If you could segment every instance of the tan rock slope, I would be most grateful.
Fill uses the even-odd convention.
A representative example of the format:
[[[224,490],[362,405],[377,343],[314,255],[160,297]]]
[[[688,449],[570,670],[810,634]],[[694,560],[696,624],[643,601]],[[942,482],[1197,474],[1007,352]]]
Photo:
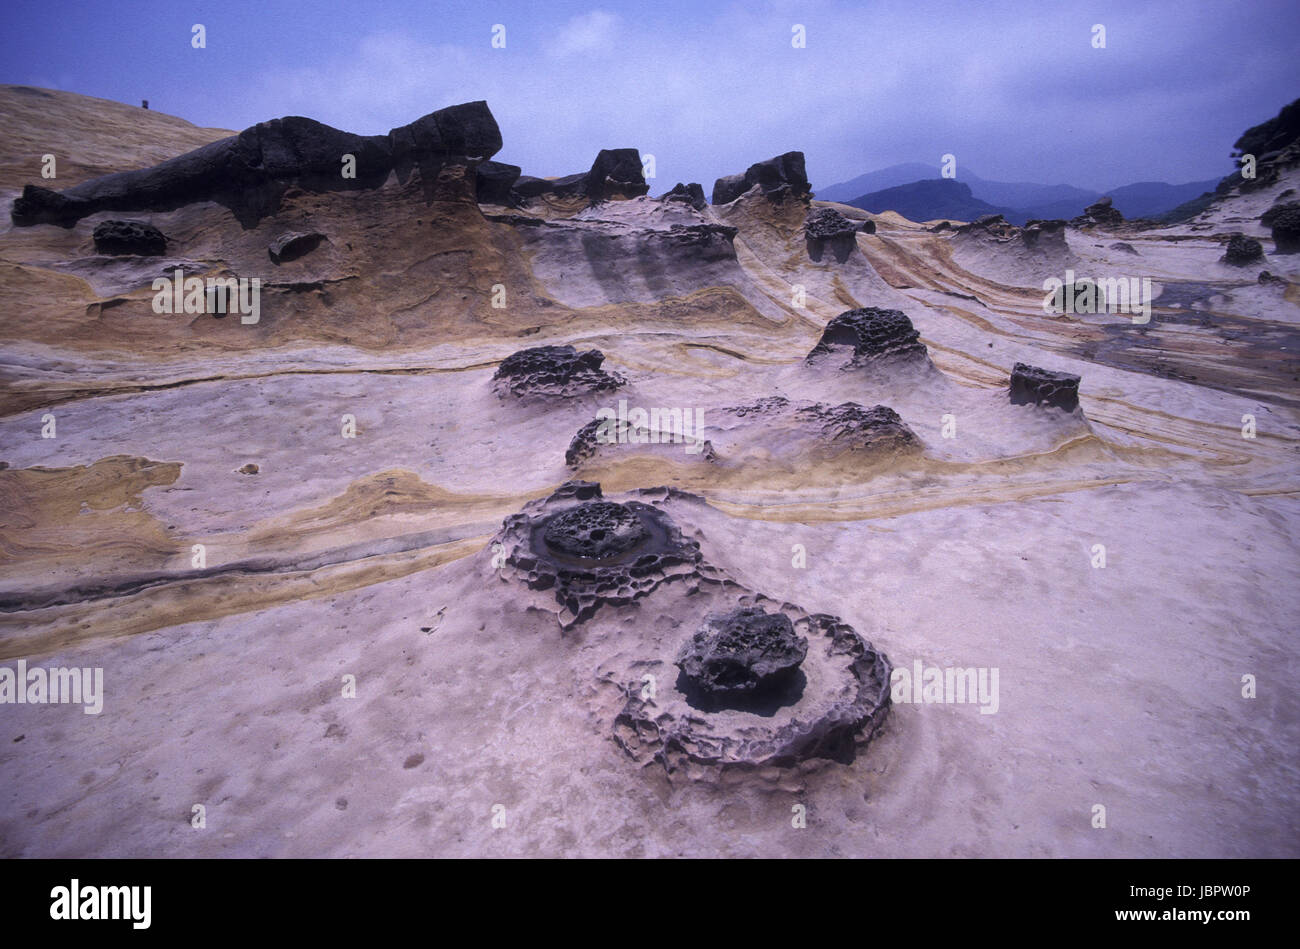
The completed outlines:
[[[355,136],[295,118],[234,135],[143,110],[44,90],[0,86],[7,131],[1,157],[0,275],[0,853],[6,856],[1298,856],[1300,712],[1292,638],[1300,616],[1300,260],[1258,218],[1295,197],[1300,168],[1279,158],[1260,187],[1234,190],[1184,225],[954,222],[946,229],[814,200],[798,152],[776,157],[704,189],[644,182],[635,149],[594,149],[591,171],[545,179],[490,161],[501,140],[484,104],[441,109],[385,136]],[[4,702],[4,668],[101,667],[104,706]],[[182,274],[258,282],[258,312],[161,312],[154,282]],[[1046,312],[1044,280],[1136,281],[1149,312]],[[137,182],[216,154],[233,170],[220,189],[201,174],[178,192]],[[932,672],[973,686],[964,703],[901,684]],[[1234,233],[1259,240],[1263,257],[1243,265],[1221,260]],[[334,175],[342,141],[360,157],[357,180]],[[47,224],[23,214],[69,206],[77,211]],[[110,232],[148,252],[108,253]],[[57,155],[58,178],[41,178],[43,154]]]

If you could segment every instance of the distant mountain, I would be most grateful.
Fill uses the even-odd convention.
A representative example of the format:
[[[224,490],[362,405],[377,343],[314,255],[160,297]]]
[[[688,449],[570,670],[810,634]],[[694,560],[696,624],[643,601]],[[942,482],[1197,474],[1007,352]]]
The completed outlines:
[[[907,184],[923,179],[936,178],[940,175],[938,166],[930,166],[917,162],[910,162],[892,166],[858,176],[850,180],[815,190],[815,197],[819,200],[846,203],[852,199],[866,194]]]
[[[913,221],[919,222],[935,219],[952,219],[969,221],[986,214],[1006,213],[1006,209],[994,206],[973,196],[971,186],[955,179],[929,178],[863,195],[843,203],[874,213],[892,210]]]
[[[1114,206],[1127,218],[1156,218],[1214,188],[1216,179],[1175,185],[1158,182],[1139,182],[1102,193],[1065,184],[1047,185],[1025,182],[1003,182],[987,180],[967,170],[957,179],[939,179],[938,170],[919,163],[906,163],[883,169],[816,191],[817,199],[835,201],[874,211],[876,206],[901,201],[926,216],[918,218],[898,207],[881,207],[881,210],[894,210],[914,220],[953,218],[965,221],[985,213],[1002,213],[1010,223],[1021,225],[1032,219],[1070,219],[1082,213],[1084,209],[1104,195],[1112,196]],[[900,177],[918,173],[918,177],[899,182]]]
[[[1127,218],[1154,218],[1170,211],[1180,205],[1214,189],[1217,179],[1172,185],[1161,182],[1142,182],[1117,188],[1107,192],[1113,199],[1113,204]]]

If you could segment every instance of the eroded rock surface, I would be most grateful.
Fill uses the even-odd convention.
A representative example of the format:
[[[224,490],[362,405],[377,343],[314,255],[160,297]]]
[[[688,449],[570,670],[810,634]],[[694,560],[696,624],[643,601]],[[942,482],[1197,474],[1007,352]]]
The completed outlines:
[[[1264,256],[1262,246],[1259,241],[1240,234],[1233,234],[1228,242],[1221,262],[1239,266],[1243,266],[1261,262]]]
[[[503,360],[493,377],[498,393],[516,396],[568,397],[580,394],[614,389],[626,384],[622,376],[600,368],[605,356],[598,350],[577,351],[573,346],[543,346],[521,350]]]

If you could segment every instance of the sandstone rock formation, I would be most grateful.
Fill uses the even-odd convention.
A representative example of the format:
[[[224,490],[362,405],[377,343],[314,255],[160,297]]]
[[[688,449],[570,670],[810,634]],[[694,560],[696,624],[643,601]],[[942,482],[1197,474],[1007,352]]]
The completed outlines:
[[[1082,215],[1078,216],[1070,221],[1071,226],[1082,228],[1103,227],[1112,228],[1124,223],[1123,215],[1116,209],[1112,207],[1112,199],[1108,197],[1103,197],[1085,209]]]
[[[304,232],[295,231],[286,233],[274,239],[268,247],[268,253],[272,261],[278,264],[293,261],[310,253],[318,247],[325,237],[322,233],[316,231]]]

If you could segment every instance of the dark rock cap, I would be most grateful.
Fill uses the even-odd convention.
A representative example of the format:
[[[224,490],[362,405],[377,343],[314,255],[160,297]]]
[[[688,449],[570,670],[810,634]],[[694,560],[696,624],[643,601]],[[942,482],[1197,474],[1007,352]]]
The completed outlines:
[[[604,501],[590,501],[552,516],[543,531],[543,540],[551,550],[572,557],[594,560],[603,560],[624,554],[649,538],[649,532],[635,512],[622,504]]]
[[[687,184],[678,182],[672,189],[661,196],[660,201],[679,201],[688,203],[697,210],[702,210],[707,204],[701,185],[694,182]]]
[[[807,656],[808,640],[796,635],[790,619],[782,613],[769,613],[757,608],[743,608],[724,614],[712,614],[679,652],[675,663],[692,688],[711,698],[745,697],[780,686],[788,681]]]
[[[804,156],[802,152],[794,151],[751,165],[743,175],[729,175],[716,180],[713,190],[711,203],[715,205],[728,203],[746,193],[757,184],[761,186],[763,194],[774,200],[788,194],[798,197],[806,197],[811,194],[811,187],[806,176]]]
[[[1239,233],[1231,236],[1228,242],[1224,255],[1220,258],[1221,262],[1239,266],[1243,266],[1261,262],[1264,256],[1262,246],[1259,241]]]
[[[603,353],[596,349],[579,352],[572,346],[552,346],[526,348],[509,356],[500,364],[493,377],[499,388],[517,397],[529,395],[556,396],[568,396],[617,388],[626,382],[620,375],[602,370]]]
[[[149,168],[111,174],[82,183],[60,192],[29,185],[12,205],[11,217],[16,226],[51,223],[69,227],[88,214],[109,210],[171,210],[192,203],[210,200],[226,205],[247,228],[278,209],[283,194],[292,183],[312,192],[378,188],[394,170],[402,176],[418,165],[438,166],[457,158],[468,163],[488,158],[502,147],[500,131],[485,101],[476,101],[440,110],[382,136],[359,136],[295,115],[265,122]],[[342,159],[347,154],[355,156],[356,178],[342,178]]]
[[[1036,404],[1058,407],[1071,412],[1078,408],[1078,388],[1081,376],[1051,371],[1021,363],[1015,363],[1010,379],[1010,397],[1012,404]]]
[[[476,199],[480,203],[514,206],[517,202],[512,195],[516,183],[520,177],[521,167],[494,161],[484,161],[475,168],[476,180]]]
[[[165,253],[167,240],[164,234],[156,227],[148,223],[133,221],[109,220],[100,223],[94,228],[93,239],[97,253],[109,255],[125,255],[158,256]]]
[[[823,354],[833,352],[835,347],[852,346],[854,363],[880,356],[925,356],[926,348],[919,340],[919,333],[905,314],[898,310],[869,307],[844,312],[831,320],[827,325],[820,340],[808,355],[807,360]]]

